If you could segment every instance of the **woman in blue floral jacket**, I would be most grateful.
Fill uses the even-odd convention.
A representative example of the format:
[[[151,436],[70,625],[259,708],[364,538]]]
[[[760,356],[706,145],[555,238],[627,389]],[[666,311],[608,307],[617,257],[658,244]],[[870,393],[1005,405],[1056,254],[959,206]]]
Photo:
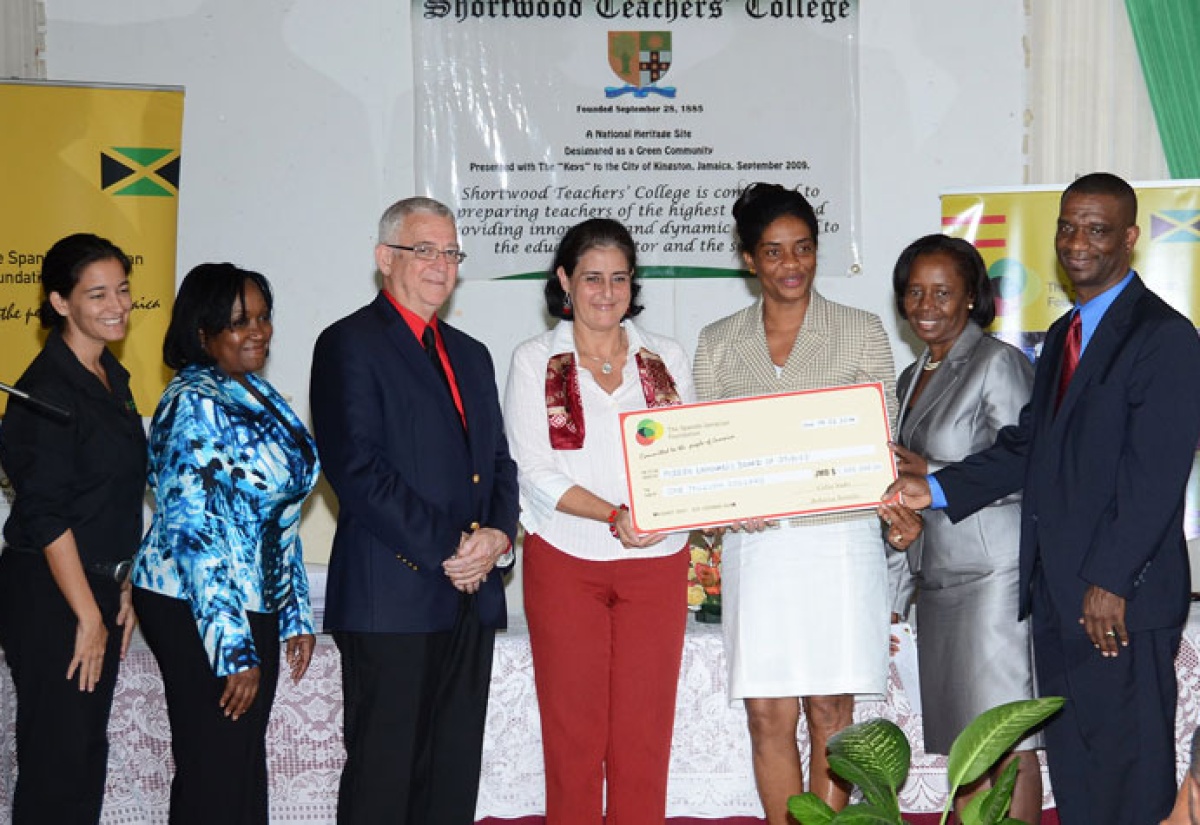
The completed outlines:
[[[305,673],[316,641],[298,530],[302,504],[316,482],[318,466],[314,442],[286,401],[256,373],[265,363],[272,334],[272,294],[264,276],[227,264],[203,264],[190,271],[181,286],[164,344],[164,361],[178,372],[165,391],[150,426],[149,478],[158,506],[133,568],[134,602],[146,638],[163,673],[176,771],[171,790],[170,823],[268,823],[265,735],[278,676],[281,638],[293,680]]]

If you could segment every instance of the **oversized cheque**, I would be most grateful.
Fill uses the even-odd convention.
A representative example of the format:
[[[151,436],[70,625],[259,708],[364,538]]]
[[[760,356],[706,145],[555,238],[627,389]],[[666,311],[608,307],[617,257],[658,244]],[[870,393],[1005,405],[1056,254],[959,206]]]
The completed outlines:
[[[620,415],[631,514],[639,532],[668,531],[720,525],[747,518],[775,519],[799,515],[875,508],[884,489],[895,479],[895,466],[888,445],[890,430],[882,384],[874,383],[629,412]]]

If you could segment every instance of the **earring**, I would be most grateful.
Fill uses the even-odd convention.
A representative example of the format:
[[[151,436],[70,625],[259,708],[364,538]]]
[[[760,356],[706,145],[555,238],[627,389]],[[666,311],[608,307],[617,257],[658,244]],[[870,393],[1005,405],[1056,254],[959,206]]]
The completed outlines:
[[[973,310],[975,306],[974,302],[969,302],[968,307],[969,310]]]
[[[564,293],[562,310],[564,315],[569,317],[573,314],[571,298],[569,293]]]

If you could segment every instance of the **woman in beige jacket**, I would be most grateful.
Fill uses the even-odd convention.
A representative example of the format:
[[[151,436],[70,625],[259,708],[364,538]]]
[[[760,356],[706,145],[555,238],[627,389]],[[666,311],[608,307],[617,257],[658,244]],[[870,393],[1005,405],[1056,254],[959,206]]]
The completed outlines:
[[[751,733],[756,784],[770,825],[788,823],[787,797],[803,792],[803,767],[795,733],[803,703],[811,743],[810,790],[838,810],[846,805],[849,789],[830,772],[825,752],[829,736],[851,723],[854,694],[883,694],[886,689],[888,632],[887,575],[884,549],[875,512],[806,516],[782,524],[742,523],[743,530],[727,535],[723,560],[723,618],[731,700],[744,699]],[[894,365],[885,331],[876,315],[825,300],[812,286],[816,272],[818,224],[813,209],[800,193],[774,184],[756,183],[747,188],[732,207],[742,258],[761,286],[762,300],[701,330],[694,367],[697,396],[704,401],[882,381],[889,406],[894,403]]]

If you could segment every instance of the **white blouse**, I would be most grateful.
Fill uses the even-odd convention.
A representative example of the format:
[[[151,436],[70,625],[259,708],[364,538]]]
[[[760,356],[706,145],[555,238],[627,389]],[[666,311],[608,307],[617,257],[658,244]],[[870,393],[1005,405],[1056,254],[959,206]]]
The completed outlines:
[[[679,551],[684,537],[670,538],[645,549],[628,549],[610,534],[608,524],[563,513],[555,509],[560,499],[572,486],[579,486],[616,505],[628,500],[618,413],[647,408],[634,355],[643,347],[659,356],[667,367],[683,404],[696,401],[689,359],[676,341],[642,331],[631,321],[622,322],[629,346],[620,385],[611,396],[602,389],[585,367],[575,347],[572,321],[560,321],[554,328],[519,345],[513,352],[505,396],[504,417],[511,454],[518,464],[522,524],[527,530],[574,557],[598,561],[660,557]],[[550,443],[545,396],[546,368],[551,356],[566,352],[575,353],[585,430],[584,446],[578,450],[554,450]]]

